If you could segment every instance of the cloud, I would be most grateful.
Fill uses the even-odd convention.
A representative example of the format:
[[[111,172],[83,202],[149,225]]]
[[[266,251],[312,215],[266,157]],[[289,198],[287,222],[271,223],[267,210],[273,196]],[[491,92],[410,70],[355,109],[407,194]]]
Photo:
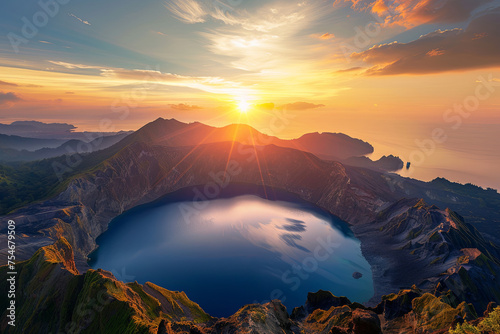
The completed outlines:
[[[21,101],[23,100],[18,96],[15,93],[11,92],[6,93],[0,92],[0,105],[12,102],[16,102]]]
[[[495,0],[335,0],[334,6],[346,4],[350,4],[353,9],[359,11],[369,11],[378,15],[385,20],[385,24],[390,25],[396,24],[401,26],[410,27],[422,24],[441,23],[450,23],[463,22],[470,18],[475,10],[484,5],[492,2]]]
[[[192,110],[196,110],[203,109],[202,107],[195,105],[190,105],[182,103],[178,104],[169,104],[169,107],[175,110],[187,111]]]
[[[103,69],[103,67],[101,66],[86,65],[80,64],[74,64],[65,62],[57,61],[47,61],[50,63],[70,69]]]
[[[298,110],[303,110],[314,109],[324,107],[326,106],[322,104],[318,104],[303,102],[294,102],[296,103],[291,103],[281,106],[282,109],[293,111]]]
[[[275,106],[275,104],[273,103],[264,103],[260,104],[256,104],[254,107],[254,108],[266,111],[270,111],[274,110]]]
[[[219,77],[201,77],[187,76],[171,73],[167,73],[156,70],[150,70],[128,69],[99,66],[80,64],[75,64],[57,61],[47,61],[53,64],[70,69],[95,69],[99,70],[101,76],[120,81],[144,81],[149,88],[162,84],[170,86],[183,87],[191,88],[217,94],[227,94],[235,96],[250,96],[254,93],[252,89],[243,87],[241,83],[226,80]]]
[[[351,54],[351,59],[358,60],[374,65],[366,74],[371,75],[418,74],[436,73],[450,71],[497,67],[500,66],[500,26],[500,13],[490,13],[474,19],[466,29],[438,30],[422,36],[416,40],[408,43],[400,43],[396,42],[375,46],[365,51]]]
[[[332,33],[325,33],[323,34],[316,34],[310,35],[314,38],[324,40],[329,40],[335,38],[335,35]]]
[[[219,77],[197,77],[180,75],[171,73],[167,73],[155,70],[133,70],[117,68],[101,68],[102,75],[108,77],[116,77],[122,79],[151,81],[165,83],[171,83],[180,85],[189,84],[205,84],[215,86],[234,85],[238,85],[237,83],[225,81],[225,80]]]
[[[169,73],[165,73],[155,70],[140,70],[136,69],[132,70],[120,68],[116,68],[101,66],[78,64],[56,61],[49,61],[50,63],[70,69],[96,69],[101,70],[101,76],[121,78],[119,79],[138,80],[156,81],[169,82],[187,82],[191,81],[204,82],[210,82],[214,83],[223,80],[219,78],[209,77],[192,77]]]
[[[271,79],[276,73],[297,73],[302,71],[312,73],[312,68],[318,63],[304,61],[305,59],[318,56],[322,51],[317,41],[313,41],[308,30],[311,26],[325,17],[334,9],[324,3],[316,2],[309,2],[301,6],[295,1],[269,3],[254,9],[250,12],[239,8],[223,12],[219,11],[209,11],[212,18],[225,23],[199,33],[209,41],[205,45],[210,52],[217,56],[216,60],[225,66],[248,72],[269,74],[255,79],[255,83]]]
[[[90,25],[89,26],[92,24],[87,21],[82,19],[71,13],[68,13],[68,15],[76,19],[82,23],[86,25]]]
[[[183,22],[192,24],[205,22],[209,18],[220,21],[227,25],[234,26],[240,26],[247,30],[252,31],[268,32],[279,27],[288,26],[297,22],[305,18],[302,6],[296,4],[281,8],[263,8],[254,15],[245,10],[240,9],[225,2],[221,1],[207,1],[185,0],[172,0],[165,3],[165,7],[178,19]]]
[[[8,82],[2,81],[0,79],[0,86],[12,86],[16,87],[19,85],[17,84]]]
[[[20,84],[8,82],[2,81],[0,79],[0,86],[20,87],[28,87],[35,88],[44,87],[39,85],[33,84]]]
[[[164,5],[169,10],[180,20],[186,23],[198,23],[205,22],[205,17],[209,15],[204,8],[204,6],[198,2],[194,0],[186,0],[182,1],[173,1]]]
[[[164,33],[159,31],[152,31],[154,30],[150,31],[154,34],[156,34],[162,36],[166,36],[168,35]]]
[[[352,72],[359,71],[365,68],[361,67],[357,66],[359,67],[352,67],[347,69],[343,69],[335,71],[335,73],[347,73]]]

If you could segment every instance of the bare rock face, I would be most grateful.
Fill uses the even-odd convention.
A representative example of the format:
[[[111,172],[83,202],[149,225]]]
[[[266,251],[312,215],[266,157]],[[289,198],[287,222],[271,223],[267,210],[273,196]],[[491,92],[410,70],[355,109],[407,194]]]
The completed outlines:
[[[45,260],[52,263],[60,263],[63,268],[74,274],[78,276],[79,272],[76,267],[74,260],[74,255],[72,247],[64,237],[61,237],[55,244],[41,248],[41,252],[42,252]]]
[[[279,333],[299,333],[297,326],[291,321],[285,307],[279,301],[275,300],[263,305],[253,304],[245,306],[236,313],[228,318],[219,320],[212,328],[211,333],[241,333],[256,334]]]
[[[326,311],[333,307],[337,307],[351,304],[350,300],[346,297],[336,297],[329,291],[320,290],[315,293],[308,293],[306,302],[304,306],[297,307],[293,309],[292,315],[292,319],[304,319],[308,315],[312,313],[316,310],[322,310]]]
[[[172,332],[168,329],[167,328],[167,324],[165,320],[163,318],[160,322],[160,324],[158,326],[157,334],[169,334]]]
[[[319,290],[318,292],[314,293],[308,293],[307,300],[305,306],[307,311],[311,312],[317,309],[326,310],[330,309],[331,307],[335,307],[347,305],[351,304],[350,300],[346,297],[337,297],[333,295],[330,291]]]
[[[357,309],[353,311],[352,317],[352,321],[353,325],[352,332],[354,334],[382,334],[380,319],[374,312],[366,310]]]
[[[354,233],[361,241],[362,253],[372,266],[375,292],[374,302],[389,292],[396,293],[403,287],[410,287],[415,284],[424,291],[435,291],[438,286],[439,294],[451,290],[458,300],[473,303],[476,308],[482,312],[490,301],[496,301],[500,296],[499,282],[496,273],[500,272],[497,248],[487,242],[475,228],[465,222],[461,216],[450,210],[443,210],[416,199],[403,199],[380,211],[376,219],[369,223],[353,226]],[[400,305],[404,311],[410,308],[407,300]],[[398,304],[402,299],[398,297],[393,301]],[[387,306],[394,302],[388,299]],[[402,315],[395,312],[394,317]],[[407,295],[410,299],[416,296]]]
[[[412,300],[420,296],[422,294],[414,290],[402,290],[397,294],[393,294],[386,296],[382,296],[382,302],[376,308],[383,313],[386,320],[390,320],[404,316],[412,310]]]

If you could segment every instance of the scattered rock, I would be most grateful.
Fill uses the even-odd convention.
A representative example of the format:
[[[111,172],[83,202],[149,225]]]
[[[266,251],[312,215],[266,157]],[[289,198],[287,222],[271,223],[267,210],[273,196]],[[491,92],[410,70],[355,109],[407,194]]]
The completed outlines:
[[[337,307],[351,304],[351,301],[347,297],[341,296],[343,297],[338,297],[334,295],[329,291],[320,290],[315,293],[308,293],[307,300],[305,305],[305,309],[307,312],[309,314],[318,309],[324,310],[328,310],[332,307]]]
[[[353,278],[355,279],[359,279],[363,277],[363,274],[362,274],[358,272],[354,272],[352,275]]]

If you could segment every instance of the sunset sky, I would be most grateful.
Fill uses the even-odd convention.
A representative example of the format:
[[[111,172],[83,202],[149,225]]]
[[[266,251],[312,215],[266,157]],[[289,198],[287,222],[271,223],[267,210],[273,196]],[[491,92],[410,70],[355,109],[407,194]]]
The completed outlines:
[[[79,130],[98,131],[102,118],[111,120],[115,129],[136,129],[157,117],[176,118],[182,121],[200,121],[213,125],[246,122],[261,130],[269,130],[274,116],[287,117],[285,128],[273,134],[287,138],[313,131],[342,132],[382,144],[403,136],[402,142],[413,143],[415,139],[432,137],[432,130],[437,127],[446,129],[451,137],[457,130],[467,132],[472,139],[485,132],[481,124],[488,127],[491,137],[483,138],[485,143],[494,140],[500,121],[500,0],[314,0],[299,1],[249,0],[119,0],[97,1],[59,0],[56,7],[50,0],[5,0],[0,13],[0,123],[33,119],[49,122],[66,122],[76,125]],[[492,148],[488,154],[499,153]]]

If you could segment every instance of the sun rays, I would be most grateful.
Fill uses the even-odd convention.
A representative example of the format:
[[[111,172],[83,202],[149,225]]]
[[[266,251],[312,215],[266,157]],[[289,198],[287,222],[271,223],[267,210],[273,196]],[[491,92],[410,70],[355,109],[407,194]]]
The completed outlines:
[[[240,113],[245,114],[249,112],[251,108],[251,104],[247,101],[245,100],[241,100],[237,102],[238,110]]]

